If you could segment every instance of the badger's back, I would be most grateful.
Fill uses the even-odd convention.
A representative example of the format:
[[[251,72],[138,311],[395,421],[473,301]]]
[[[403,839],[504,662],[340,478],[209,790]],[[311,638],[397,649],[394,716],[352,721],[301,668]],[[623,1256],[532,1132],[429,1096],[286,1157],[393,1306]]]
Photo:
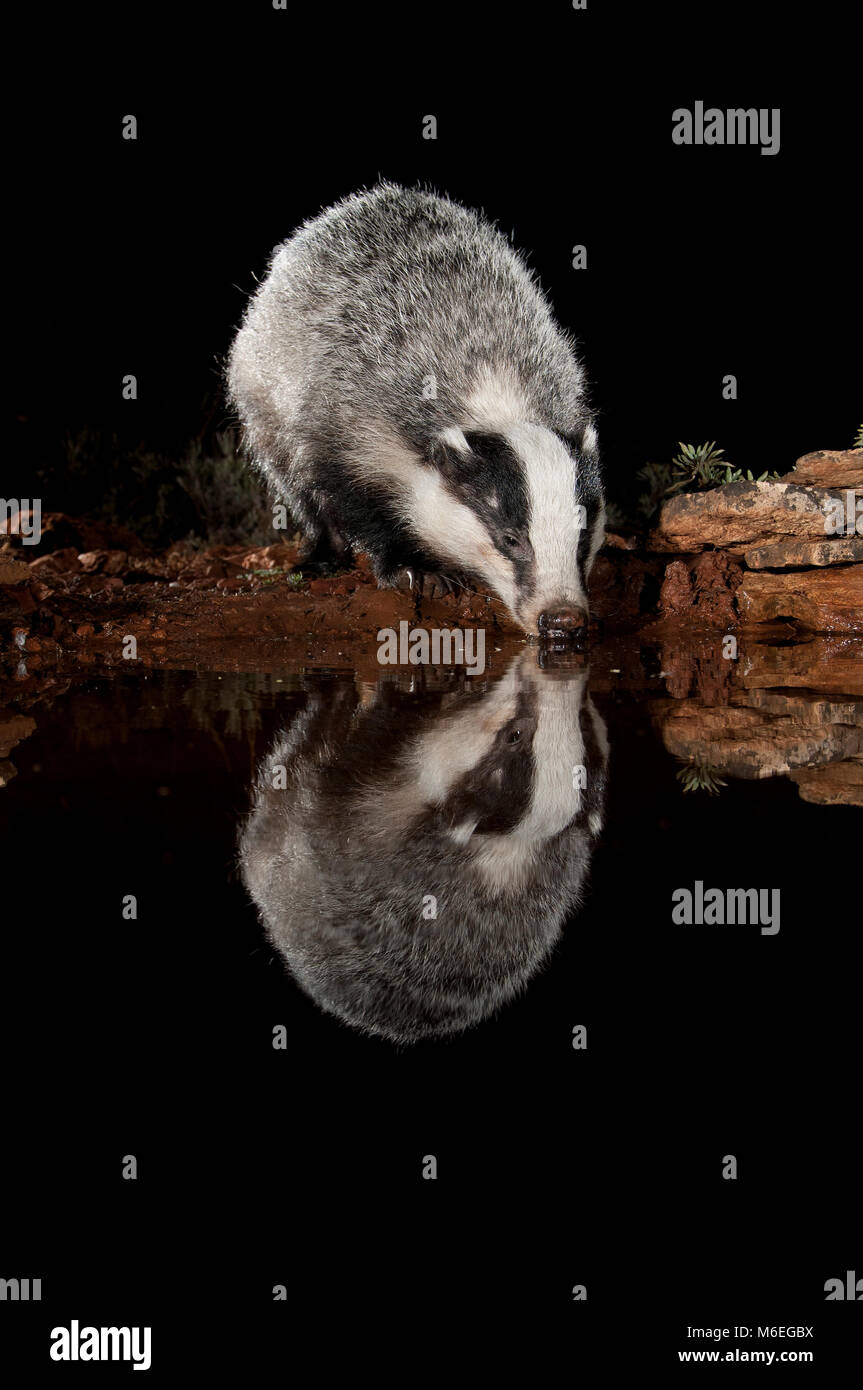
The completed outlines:
[[[424,439],[452,426],[496,429],[508,421],[530,419],[564,433],[573,433],[585,420],[581,372],[569,338],[555,325],[547,302],[523,262],[500,233],[476,213],[430,193],[386,184],[350,197],[309,222],[274,252],[267,277],[250,304],[229,358],[228,384],[233,400],[246,425],[252,447],[261,459],[282,458],[312,443],[337,444],[340,433],[352,438],[382,418],[396,423],[409,439]]]

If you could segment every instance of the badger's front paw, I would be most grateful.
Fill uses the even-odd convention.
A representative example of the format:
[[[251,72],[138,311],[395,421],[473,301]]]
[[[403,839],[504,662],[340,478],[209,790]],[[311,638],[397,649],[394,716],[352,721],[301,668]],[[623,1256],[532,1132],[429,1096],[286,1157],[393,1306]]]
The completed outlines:
[[[415,568],[405,567],[396,573],[391,582],[391,586],[403,593],[412,593],[418,600],[422,598],[431,599],[443,597],[453,593],[464,585],[455,577],[438,572],[421,571]]]

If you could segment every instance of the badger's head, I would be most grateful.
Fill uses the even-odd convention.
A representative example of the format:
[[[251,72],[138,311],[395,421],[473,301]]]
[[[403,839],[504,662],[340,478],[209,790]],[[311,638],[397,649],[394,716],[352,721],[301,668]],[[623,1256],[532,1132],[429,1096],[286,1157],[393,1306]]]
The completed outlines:
[[[605,513],[593,424],[587,423],[574,435],[565,436],[538,424],[520,422],[507,425],[498,432],[449,429],[440,438],[434,459],[445,495],[437,509],[433,540],[440,551],[481,578],[501,598],[524,631],[542,636],[575,635],[585,631],[588,619],[588,578],[596,554],[604,539]],[[425,525],[428,512],[421,512]]]

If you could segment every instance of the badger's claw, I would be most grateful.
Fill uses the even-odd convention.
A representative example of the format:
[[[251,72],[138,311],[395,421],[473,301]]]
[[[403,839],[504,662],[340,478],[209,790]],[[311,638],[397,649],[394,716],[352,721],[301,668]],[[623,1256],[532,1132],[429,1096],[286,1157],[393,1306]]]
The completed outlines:
[[[392,587],[403,593],[410,593],[415,591],[415,572],[410,568],[405,568],[397,572],[392,582]]]
[[[462,586],[455,577],[437,572],[425,572],[406,567],[396,573],[392,586],[402,593],[411,593],[417,598],[435,599],[450,594]]]

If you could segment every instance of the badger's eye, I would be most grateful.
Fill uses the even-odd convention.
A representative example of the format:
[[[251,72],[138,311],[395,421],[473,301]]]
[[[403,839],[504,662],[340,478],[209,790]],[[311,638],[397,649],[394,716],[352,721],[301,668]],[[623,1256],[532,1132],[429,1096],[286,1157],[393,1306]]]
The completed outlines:
[[[518,537],[511,533],[504,533],[504,540],[507,545],[514,547],[519,547],[520,542]]]
[[[511,731],[508,737],[508,743],[512,744],[520,742],[521,737],[521,729],[516,729]]]

